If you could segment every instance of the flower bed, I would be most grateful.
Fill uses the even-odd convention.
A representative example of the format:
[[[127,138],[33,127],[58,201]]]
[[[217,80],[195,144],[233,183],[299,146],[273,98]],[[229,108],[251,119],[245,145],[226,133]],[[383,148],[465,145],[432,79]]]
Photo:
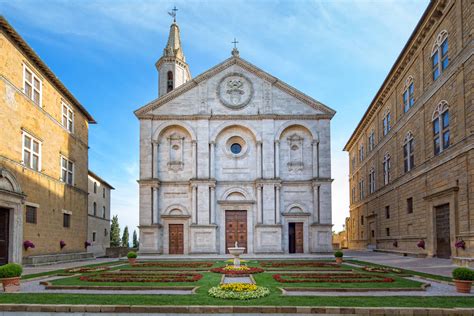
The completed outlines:
[[[210,270],[212,272],[224,274],[229,275],[245,275],[259,273],[264,272],[264,270],[260,268],[252,267],[247,267],[246,265],[244,269],[242,265],[241,267],[237,269],[233,268],[227,268],[230,266],[227,266],[225,267],[214,268]]]
[[[96,267],[82,267],[66,269],[64,272],[67,273],[83,273],[100,272],[110,270],[110,267],[100,266]]]
[[[384,273],[398,273],[398,274],[402,272],[400,269],[384,267],[372,267],[364,266],[366,267],[362,267],[362,269],[369,272]]]
[[[131,265],[134,267],[154,267],[173,268],[208,268],[214,265],[214,263],[212,262],[144,262],[140,263],[136,263]]]
[[[333,268],[340,269],[340,265],[334,263],[326,262],[310,262],[312,261],[304,262],[278,262],[268,261],[264,261],[259,263],[261,267],[270,268],[281,268],[290,267],[288,268],[295,267],[305,267],[326,268]]]
[[[290,273],[286,274],[274,274],[273,277],[275,280],[281,283],[379,283],[383,283],[394,282],[394,279],[381,276],[377,275],[361,274],[351,273],[342,273],[320,274],[307,273],[303,274],[297,273]]]
[[[97,282],[167,282],[195,282],[199,280],[203,277],[202,274],[194,273],[131,273],[118,272],[114,273],[104,273],[93,275],[84,276],[80,277],[80,281]]]
[[[254,284],[240,283],[232,283],[230,284],[222,284],[218,286],[211,288],[208,292],[209,295],[216,298],[231,299],[243,300],[254,299],[266,296],[270,293],[269,289],[265,287],[258,286]]]

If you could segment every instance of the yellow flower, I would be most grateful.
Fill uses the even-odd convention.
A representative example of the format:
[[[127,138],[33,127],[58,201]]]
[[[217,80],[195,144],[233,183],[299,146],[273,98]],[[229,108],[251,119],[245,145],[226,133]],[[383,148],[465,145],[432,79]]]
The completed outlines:
[[[232,283],[228,284],[221,284],[220,287],[221,289],[226,291],[241,292],[249,292],[254,291],[258,288],[257,287],[255,284],[241,283]]]

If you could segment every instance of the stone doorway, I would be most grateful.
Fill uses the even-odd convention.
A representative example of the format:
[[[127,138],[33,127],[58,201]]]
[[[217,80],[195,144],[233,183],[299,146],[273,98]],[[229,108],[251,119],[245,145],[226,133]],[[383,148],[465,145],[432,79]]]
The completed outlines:
[[[4,208],[0,208],[0,266],[9,262],[9,210]]]
[[[184,254],[184,225],[182,224],[169,224],[169,254]]]
[[[300,223],[289,223],[289,253],[303,253],[304,251],[304,240],[303,227],[303,223],[299,222]]]
[[[241,211],[229,210],[225,212],[226,232],[226,253],[229,253],[228,250],[229,247],[234,247],[237,240],[239,247],[245,247],[244,253],[247,253],[247,211]]]
[[[445,204],[435,207],[436,243],[436,256],[440,258],[444,258],[449,259],[451,256],[450,230],[450,218],[449,220],[450,213],[449,204]]]

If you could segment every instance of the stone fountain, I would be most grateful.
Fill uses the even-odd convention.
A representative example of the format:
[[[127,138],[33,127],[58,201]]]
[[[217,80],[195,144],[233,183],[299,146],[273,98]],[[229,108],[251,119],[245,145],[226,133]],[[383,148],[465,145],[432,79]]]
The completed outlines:
[[[240,255],[243,254],[246,248],[244,247],[240,247],[239,248],[238,243],[237,240],[235,243],[235,247],[229,247],[228,249],[230,254],[234,256],[233,263],[234,267],[240,267]]]

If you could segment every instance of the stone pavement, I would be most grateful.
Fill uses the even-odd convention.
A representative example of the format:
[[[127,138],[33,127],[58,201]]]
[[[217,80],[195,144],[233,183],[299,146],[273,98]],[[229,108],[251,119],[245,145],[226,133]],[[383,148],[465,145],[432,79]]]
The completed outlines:
[[[23,275],[36,274],[36,273],[47,272],[56,270],[73,268],[87,265],[96,264],[106,263],[116,261],[118,262],[118,258],[98,258],[94,260],[82,261],[77,261],[73,262],[61,263],[54,264],[41,266],[29,267],[23,267]]]
[[[452,263],[450,259],[432,258],[425,258],[405,257],[400,255],[387,253],[364,251],[344,250],[344,257],[347,258],[358,260],[405,269],[426,273],[451,277],[453,269],[457,268],[458,266]]]

